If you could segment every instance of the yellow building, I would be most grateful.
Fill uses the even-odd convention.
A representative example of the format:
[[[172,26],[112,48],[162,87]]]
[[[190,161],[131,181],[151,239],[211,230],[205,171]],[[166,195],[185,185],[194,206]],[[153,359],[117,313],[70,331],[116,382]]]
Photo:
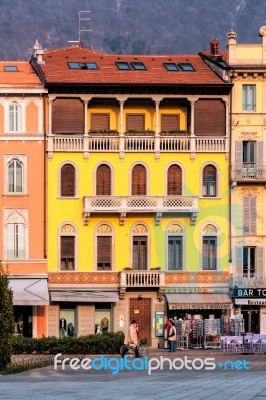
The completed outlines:
[[[163,324],[166,316],[181,318],[186,315],[223,316],[232,305],[228,295],[229,177],[229,96],[232,86],[218,77],[198,55],[167,55],[163,56],[107,55],[77,46],[43,52],[42,48],[31,63],[48,90],[47,123],[48,230],[47,234],[49,287],[51,302],[48,313],[48,335],[63,336],[72,334],[81,335],[107,331],[125,331],[133,318],[140,323],[140,336],[146,339],[148,344],[156,347],[163,342]]]
[[[230,176],[232,207],[231,205],[232,221],[231,239],[232,257],[231,286],[233,292],[236,312],[242,314],[245,320],[245,327],[247,332],[260,333],[266,333],[266,299],[265,266],[265,238],[266,230],[264,214],[266,204],[265,187],[266,180],[265,163],[265,127],[266,105],[265,99],[266,71],[266,27],[262,27],[259,32],[262,39],[262,43],[252,44],[239,44],[236,40],[237,34],[232,31],[228,33],[228,61],[231,73],[231,80],[234,85],[232,93],[232,136]]]

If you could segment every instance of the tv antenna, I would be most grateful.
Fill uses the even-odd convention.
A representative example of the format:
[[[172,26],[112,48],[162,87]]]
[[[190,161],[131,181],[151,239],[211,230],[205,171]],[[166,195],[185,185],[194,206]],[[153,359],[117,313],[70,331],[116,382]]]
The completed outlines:
[[[81,29],[85,27],[82,25],[83,21],[89,21],[92,19],[88,16],[91,11],[79,11],[79,27],[78,40],[74,41],[68,41],[68,43],[76,43],[80,44],[81,42],[81,32],[91,32],[94,30],[90,29]]]

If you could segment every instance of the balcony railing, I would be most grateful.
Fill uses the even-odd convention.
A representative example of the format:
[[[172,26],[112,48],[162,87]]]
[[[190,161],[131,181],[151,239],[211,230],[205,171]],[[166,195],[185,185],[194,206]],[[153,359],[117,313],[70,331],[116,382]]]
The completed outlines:
[[[194,224],[198,211],[198,197],[194,196],[85,196],[83,200],[84,204],[83,207],[84,224],[87,224],[91,213],[116,213],[120,214],[120,224],[123,224],[126,214],[131,213],[155,213],[156,224],[159,224],[163,213],[190,213],[191,224]]]
[[[124,135],[91,135],[78,136],[74,135],[48,135],[48,151],[50,154],[55,151],[66,152],[118,152],[122,153],[127,152],[189,152],[193,153],[198,152],[226,152],[228,147],[226,144],[228,139],[224,137],[206,137],[184,136],[179,135],[175,136],[165,136],[155,135],[151,136],[143,135],[132,135],[128,134]]]
[[[235,181],[265,181],[266,179],[266,165],[264,164],[250,163],[243,163],[239,164],[233,164],[231,167],[231,179]]]
[[[121,271],[120,276],[120,284],[119,282],[120,287],[160,287],[164,286],[164,273],[157,272],[153,271]]]
[[[236,288],[234,287],[243,288],[258,288],[265,287],[266,285],[266,278],[261,275],[254,275],[253,277],[235,274],[230,274],[229,280],[229,284],[231,288]]]

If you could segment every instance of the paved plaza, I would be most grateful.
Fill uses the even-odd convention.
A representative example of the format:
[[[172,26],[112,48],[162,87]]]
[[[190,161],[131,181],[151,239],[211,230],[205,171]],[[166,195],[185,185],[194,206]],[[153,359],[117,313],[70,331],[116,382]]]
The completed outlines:
[[[138,400],[163,399],[167,400],[190,399],[196,400],[207,399],[223,400],[227,399],[238,400],[266,400],[266,354],[260,354],[246,355],[202,352],[192,353],[177,352],[173,355],[169,356],[167,352],[150,354],[149,358],[154,357],[158,359],[162,356],[171,359],[188,357],[189,359],[211,357],[215,357],[216,368],[211,371],[188,370],[184,368],[180,370],[169,370],[169,364],[165,364],[163,369],[154,371],[149,376],[147,371],[123,370],[115,375],[109,370],[81,370],[72,371],[68,364],[65,370],[59,369],[55,371],[53,366],[33,370],[17,374],[0,377],[0,399],[7,400],[23,399],[44,400],[61,400],[70,399],[81,400],[85,399],[104,400],[115,400],[123,398],[130,400]],[[248,365],[249,369],[241,368],[232,370],[232,365]]]

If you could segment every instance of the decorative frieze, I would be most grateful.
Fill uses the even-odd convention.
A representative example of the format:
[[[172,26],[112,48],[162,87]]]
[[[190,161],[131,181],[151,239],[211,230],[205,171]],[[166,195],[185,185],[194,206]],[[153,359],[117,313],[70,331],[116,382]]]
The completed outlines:
[[[62,273],[48,273],[48,284],[80,284],[103,285],[119,285],[119,280],[118,273],[112,272],[107,273],[101,272],[102,273],[94,272],[72,272],[70,273],[66,272]]]

